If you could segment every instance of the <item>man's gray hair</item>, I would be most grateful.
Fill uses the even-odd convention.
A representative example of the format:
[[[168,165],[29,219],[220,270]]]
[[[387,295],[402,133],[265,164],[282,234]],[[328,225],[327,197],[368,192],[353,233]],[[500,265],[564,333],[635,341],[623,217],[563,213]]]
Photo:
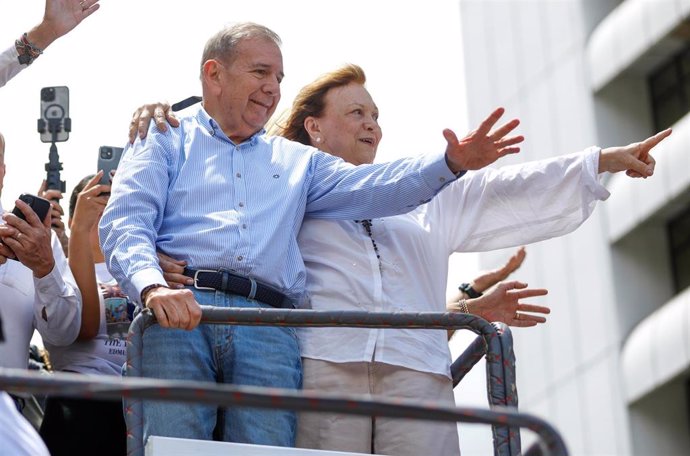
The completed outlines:
[[[262,38],[273,42],[279,47],[282,43],[280,38],[275,32],[264,26],[251,22],[243,22],[230,25],[225,27],[214,35],[207,41],[202,55],[201,64],[201,70],[203,74],[203,66],[205,62],[211,59],[216,59],[220,60],[226,64],[230,63],[234,57],[235,50],[238,44],[244,39],[257,38]]]

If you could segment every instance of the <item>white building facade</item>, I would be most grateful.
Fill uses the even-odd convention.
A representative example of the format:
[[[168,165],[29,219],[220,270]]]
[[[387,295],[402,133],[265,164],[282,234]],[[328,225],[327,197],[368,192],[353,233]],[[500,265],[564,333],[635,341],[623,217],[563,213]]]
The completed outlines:
[[[529,246],[527,261],[515,276],[535,287],[548,287],[550,296],[533,302],[552,306],[552,313],[546,326],[514,330],[520,409],[541,416],[558,428],[573,455],[690,455],[690,199],[690,33],[690,0],[460,0],[469,121],[474,126],[496,106],[505,106],[508,116],[521,118],[520,132],[526,136],[522,153],[504,162],[520,162],[576,151],[595,144],[603,147],[632,143],[670,125],[675,131],[654,154],[658,162],[654,177],[644,180],[615,175],[605,183],[612,195],[581,228],[569,236]],[[503,263],[509,251],[480,254],[480,265],[487,268]],[[461,435],[461,445],[471,456],[474,443]],[[524,447],[534,438],[529,432],[523,432]]]

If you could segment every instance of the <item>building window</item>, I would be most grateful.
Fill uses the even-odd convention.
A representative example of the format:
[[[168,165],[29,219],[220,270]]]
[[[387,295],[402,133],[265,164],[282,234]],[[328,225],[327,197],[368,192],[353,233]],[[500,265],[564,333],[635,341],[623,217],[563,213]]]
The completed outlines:
[[[686,114],[690,109],[690,47],[677,54],[669,61],[656,70],[649,78],[649,84],[656,131],[669,127]]]
[[[688,206],[684,212],[669,222],[668,227],[670,250],[674,280],[676,294],[682,291],[690,285],[690,206]]]

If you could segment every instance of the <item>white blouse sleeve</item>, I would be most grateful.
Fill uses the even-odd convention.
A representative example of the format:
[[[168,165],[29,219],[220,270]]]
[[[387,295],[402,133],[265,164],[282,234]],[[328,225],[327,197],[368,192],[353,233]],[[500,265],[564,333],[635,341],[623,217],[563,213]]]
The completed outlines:
[[[14,44],[12,46],[0,54],[0,87],[2,87],[22,70],[27,67],[25,65],[21,65],[18,60],[18,54]]]
[[[55,263],[53,270],[43,278],[34,278],[35,291],[34,308],[34,323],[42,338],[49,344],[60,346],[69,345],[75,341],[80,331],[82,302],[79,290],[54,231],[51,237],[52,247]]]
[[[608,199],[609,193],[599,180],[598,167],[600,148],[592,147],[582,152],[516,165],[499,168],[486,168],[466,175],[437,197],[438,220],[443,224],[444,232],[450,251],[485,251],[531,243],[567,234],[575,230],[592,214],[597,201]]]

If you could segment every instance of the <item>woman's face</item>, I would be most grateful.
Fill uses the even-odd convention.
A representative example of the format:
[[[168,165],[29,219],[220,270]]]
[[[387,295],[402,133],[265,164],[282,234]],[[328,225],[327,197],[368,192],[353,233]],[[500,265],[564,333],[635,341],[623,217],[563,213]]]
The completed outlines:
[[[320,149],[342,158],[355,165],[372,163],[382,136],[382,132],[378,122],[378,109],[369,93],[362,85],[354,83],[330,90],[325,97],[325,108],[322,118],[314,119],[316,128],[311,130],[312,145]]]

